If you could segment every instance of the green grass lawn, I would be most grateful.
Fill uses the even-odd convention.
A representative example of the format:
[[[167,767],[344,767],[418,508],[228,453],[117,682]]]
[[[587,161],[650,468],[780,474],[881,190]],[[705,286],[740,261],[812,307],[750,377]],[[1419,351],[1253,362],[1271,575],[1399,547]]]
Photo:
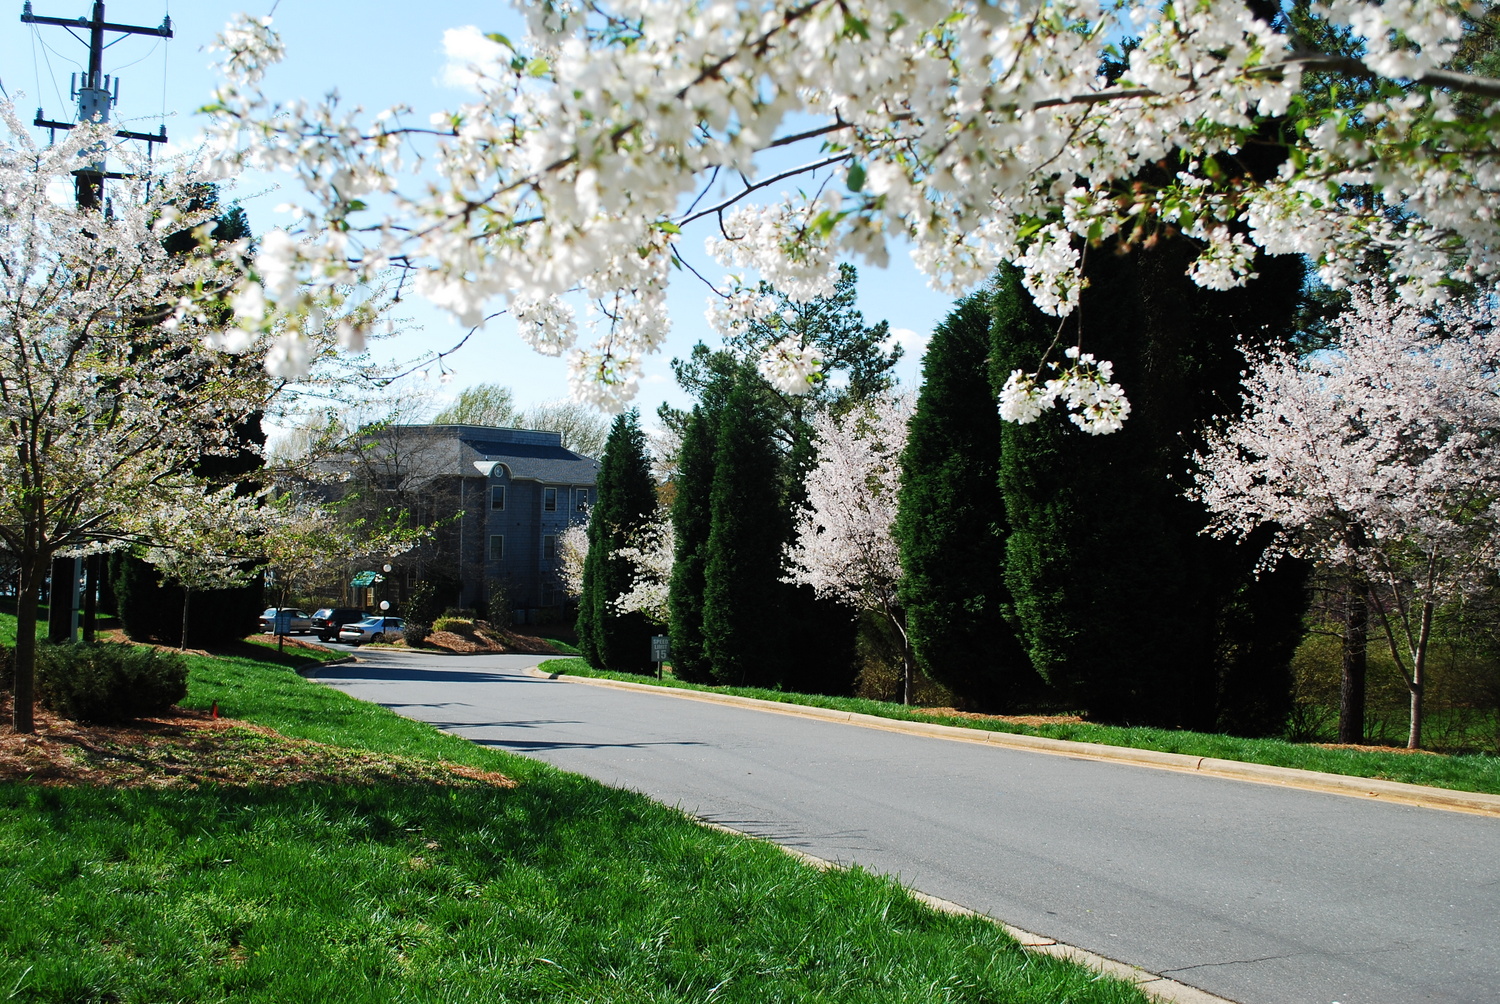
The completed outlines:
[[[1458,790],[1500,794],[1500,757],[1478,754],[1454,756],[1331,749],[1314,744],[1296,744],[1279,739],[1251,739],[1181,730],[1072,723],[1032,726],[1000,721],[931,715],[899,704],[856,698],[809,695],[758,688],[705,686],[675,680],[595,670],[580,658],[548,660],[540,665],[543,671],[758,698],[766,700],[866,714],[895,720],[916,721],[1230,760],[1421,784]]]
[[[188,701],[301,738],[427,762],[446,761],[503,773],[520,783],[512,788],[411,778],[364,784],[217,785],[164,789],[0,785],[0,993],[19,1001],[369,1002],[413,1001],[770,1002],[1005,1002],[1045,1004],[1145,1004],[1139,990],[1055,959],[1024,953],[996,927],[979,919],[944,916],[918,905],[894,882],[856,870],[817,871],[764,843],[703,828],[672,809],[521,758],[491,751],[309,682],[292,671],[301,656],[244,647],[225,657],[192,657]]]

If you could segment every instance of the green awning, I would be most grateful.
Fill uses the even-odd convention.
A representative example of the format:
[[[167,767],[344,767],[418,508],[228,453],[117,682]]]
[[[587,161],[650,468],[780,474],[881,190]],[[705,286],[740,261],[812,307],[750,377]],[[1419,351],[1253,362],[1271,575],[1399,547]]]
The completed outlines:
[[[361,571],[354,576],[350,583],[351,586],[357,588],[368,588],[375,584],[378,574],[374,571]]]

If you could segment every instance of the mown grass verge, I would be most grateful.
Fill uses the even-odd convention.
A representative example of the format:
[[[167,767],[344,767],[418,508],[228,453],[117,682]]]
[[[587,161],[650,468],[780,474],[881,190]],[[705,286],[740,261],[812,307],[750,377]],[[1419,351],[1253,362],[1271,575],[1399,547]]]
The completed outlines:
[[[894,882],[856,870],[817,872],[764,843],[709,830],[665,807],[522,758],[488,750],[299,678],[290,655],[246,649],[224,657],[192,656],[188,704],[242,718],[293,737],[420,760],[458,763],[511,777],[518,786],[436,784],[422,776],[367,784],[215,784],[164,789],[0,785],[0,990],[21,1001],[324,1001],[860,1002],[992,1001],[1144,1004],[1139,990],[1057,960],[1028,954],[986,921],[940,915],[917,904]]]
[[[1297,744],[1278,739],[1249,739],[1225,735],[1156,728],[1111,726],[1086,723],[1031,725],[997,720],[927,714],[903,705],[859,698],[811,695],[749,687],[718,687],[594,669],[579,657],[544,661],[539,668],[548,673],[612,679],[665,687],[734,695],[888,718],[1173,753],[1428,785],[1456,790],[1500,794],[1500,757],[1478,754],[1452,756],[1394,751],[1387,752],[1332,749],[1314,744]]]

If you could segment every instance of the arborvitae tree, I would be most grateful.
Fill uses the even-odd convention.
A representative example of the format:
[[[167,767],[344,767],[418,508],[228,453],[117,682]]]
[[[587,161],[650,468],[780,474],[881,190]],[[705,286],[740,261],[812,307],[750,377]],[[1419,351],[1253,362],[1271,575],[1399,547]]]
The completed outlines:
[[[1089,281],[1078,310],[1063,325],[1063,342],[1080,340],[1087,350],[1114,362],[1116,377],[1131,396],[1133,412],[1121,433],[1091,438],[1054,411],[1027,427],[1007,424],[1002,435],[1000,483],[1012,529],[1006,545],[1006,580],[1014,599],[1018,629],[1038,672],[1097,719],[1261,733],[1280,730],[1288,698],[1286,663],[1301,631],[1302,570],[1291,566],[1257,581],[1253,571],[1258,548],[1200,537],[1206,514],[1181,494],[1188,476],[1186,459],[1206,423],[1237,410],[1241,344],[1270,344],[1290,337],[1301,284],[1301,264],[1292,259],[1260,259],[1260,277],[1243,289],[1215,293],[1193,286],[1184,274],[1193,249],[1180,237],[1121,254],[1093,251],[1085,268]],[[1058,321],[1035,310],[1013,270],[1004,270],[996,285],[993,372],[998,385],[1013,368],[1031,368],[1059,335]]]
[[[771,644],[779,607],[782,550],[786,537],[786,517],[777,488],[781,460],[773,445],[769,419],[751,389],[738,384],[728,396],[718,424],[710,502],[711,526],[704,565],[703,631],[705,651],[715,680],[722,684],[746,685],[768,682],[773,676],[772,658],[777,646]]]
[[[633,575],[632,563],[618,554],[655,515],[657,501],[646,455],[646,445],[636,409],[617,416],[610,433],[599,470],[596,504],[589,518],[589,552],[585,564],[577,624],[580,649],[592,667],[645,674],[654,670],[650,660],[650,638],[654,629],[642,613],[618,614],[613,602],[630,588]]]
[[[969,702],[982,707],[1012,707],[1036,695],[1042,683],[1006,618],[1011,602],[1004,580],[1004,542],[1009,526],[997,481],[1002,429],[988,372],[991,318],[987,293],[964,298],[934,332],[923,361],[923,380],[902,460],[902,474],[895,534],[900,548],[903,578],[900,594],[908,633],[920,670]]]
[[[707,401],[693,409],[684,428],[678,456],[676,485],[671,512],[675,534],[676,550],[669,593],[671,617],[670,628],[673,670],[678,678],[695,682],[712,682],[713,676],[704,645],[704,568],[712,524],[711,505],[717,425],[721,410],[718,404]]]

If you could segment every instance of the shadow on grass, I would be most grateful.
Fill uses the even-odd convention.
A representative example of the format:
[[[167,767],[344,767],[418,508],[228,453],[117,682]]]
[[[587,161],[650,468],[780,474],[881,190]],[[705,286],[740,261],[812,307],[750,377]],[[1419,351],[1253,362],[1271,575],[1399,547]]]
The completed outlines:
[[[1141,1003],[1138,993],[1042,958],[1026,957],[993,925],[920,909],[894,883],[857,871],[820,872],[800,866],[774,848],[701,828],[642,797],[553,772],[513,789],[437,784],[131,790],[0,785],[0,845],[28,850],[9,859],[0,902],[0,983],[18,1000],[380,1001],[469,999],[654,1001],[925,1000],[932,986],[963,984],[975,1000]]]

